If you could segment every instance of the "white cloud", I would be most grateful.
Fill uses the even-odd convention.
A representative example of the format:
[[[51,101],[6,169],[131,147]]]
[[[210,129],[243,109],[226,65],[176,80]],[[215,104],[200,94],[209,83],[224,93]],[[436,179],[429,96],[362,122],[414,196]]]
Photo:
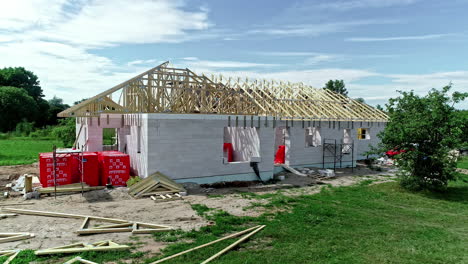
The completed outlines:
[[[150,59],[146,60],[137,60],[131,61],[127,63],[128,66],[143,65],[154,64],[158,62],[158,60],[154,59]]]
[[[349,31],[351,28],[361,26],[381,24],[389,24],[400,23],[395,20],[357,20],[355,21],[340,22],[330,23],[306,24],[291,24],[289,25],[254,29],[247,32],[247,34],[262,34],[280,36],[317,36],[329,33],[342,32]]]
[[[106,57],[93,54],[89,49],[128,43],[182,42],[195,38],[213,37],[208,34],[200,34],[195,37],[191,36],[193,31],[199,32],[210,27],[206,8],[191,7],[192,12],[187,10],[185,1],[179,0],[140,0],[130,1],[118,0],[114,1],[96,0],[16,0],[14,1],[2,1],[0,9],[0,67],[25,67],[37,74],[47,98],[57,95],[69,103],[85,97],[89,97],[146,70],[148,64],[159,64],[157,60],[151,59],[130,62],[125,66],[120,66],[114,61]]]
[[[280,66],[280,64],[274,64],[260,63],[250,62],[232,61],[228,61],[206,60],[201,60],[195,57],[189,57],[184,59],[183,63],[187,66],[191,68],[215,69],[226,68],[250,68],[267,67],[271,67]]]
[[[323,9],[331,9],[341,11],[347,11],[352,9],[367,8],[382,8],[396,6],[403,6],[413,4],[419,0],[340,0],[338,1],[328,1],[325,3],[316,5],[316,8]]]
[[[38,37],[46,37],[51,39],[89,46],[104,46],[122,43],[145,43],[168,42],[181,42],[185,39],[187,31],[207,29],[210,25],[207,19],[207,15],[206,11],[189,12],[182,9],[184,3],[180,1],[159,0],[159,1],[142,0],[130,2],[123,0],[105,1],[107,0],[94,0],[84,4],[78,14],[69,16],[63,23],[59,23],[43,31],[36,32]]]
[[[52,23],[59,21],[63,17],[62,7],[66,0],[18,0],[10,1],[2,1],[0,11],[0,29],[7,30],[21,30],[33,27],[44,27],[48,26]]]
[[[420,40],[435,39],[444,37],[449,35],[451,34],[428,34],[426,35],[422,35],[406,36],[386,37],[361,37],[349,38],[345,39],[346,41],[359,42],[369,42],[388,41],[409,40]]]
[[[82,98],[93,96],[98,93],[139,73],[143,69],[133,68],[129,69],[125,72],[108,58],[91,54],[84,49],[65,44],[52,42],[36,41],[30,41],[18,43],[10,43],[6,45],[0,45],[1,64],[6,67],[11,66],[22,66],[32,71],[39,76],[44,93],[50,98],[55,95],[64,99],[67,103],[71,103]]]
[[[305,52],[287,51],[272,51],[270,52],[256,52],[255,54],[267,56],[283,56],[287,57],[302,56],[314,56],[321,55],[321,53],[315,52]]]
[[[426,74],[381,74],[381,77],[390,78],[390,83],[378,84],[373,85],[354,83],[349,85],[348,89],[353,97],[362,97],[367,101],[374,104],[383,104],[387,102],[389,98],[393,98],[398,96],[397,91],[408,91],[412,90],[419,95],[425,95],[430,89],[434,88],[439,89],[451,83],[454,85],[452,91],[466,91],[468,86],[468,71],[455,71],[453,72],[437,72]],[[468,109],[468,101],[466,101],[456,106],[458,107]]]

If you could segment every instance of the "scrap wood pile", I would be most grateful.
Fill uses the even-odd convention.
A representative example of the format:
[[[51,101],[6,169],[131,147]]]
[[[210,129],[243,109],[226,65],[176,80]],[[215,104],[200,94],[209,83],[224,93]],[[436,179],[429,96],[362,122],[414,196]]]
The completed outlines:
[[[182,185],[175,182],[171,179],[165,175],[159,172],[153,174],[129,187],[129,194],[135,198],[146,197],[150,196],[152,200],[159,201],[165,201],[177,199],[182,199],[182,194],[186,193],[186,191]]]

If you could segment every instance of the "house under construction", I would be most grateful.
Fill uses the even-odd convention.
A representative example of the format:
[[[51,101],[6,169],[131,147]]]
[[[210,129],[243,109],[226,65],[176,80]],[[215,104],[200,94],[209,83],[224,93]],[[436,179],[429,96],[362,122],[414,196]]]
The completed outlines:
[[[369,146],[378,143],[377,134],[384,128],[388,117],[384,112],[337,93],[322,89],[316,89],[304,84],[261,80],[252,81],[219,77],[210,79],[204,75],[198,75],[188,69],[173,68],[166,62],[60,113],[59,117],[76,117],[76,148],[86,151],[98,151],[111,148],[130,154],[132,173],[144,177],[159,171],[180,182],[210,183],[224,181],[268,180],[282,168],[273,162],[279,149],[284,148],[284,158],[279,162],[292,167],[354,167],[357,160],[365,158],[364,153],[369,150]],[[115,128],[115,144],[111,147],[103,145],[103,129]]]

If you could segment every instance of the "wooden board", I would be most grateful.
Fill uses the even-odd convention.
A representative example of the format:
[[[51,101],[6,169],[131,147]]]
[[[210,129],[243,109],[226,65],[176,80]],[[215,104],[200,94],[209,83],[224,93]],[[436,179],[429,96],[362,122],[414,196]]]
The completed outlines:
[[[35,255],[63,254],[70,253],[76,253],[92,251],[105,251],[122,250],[126,250],[131,248],[126,245],[120,245],[109,240],[110,241],[104,241],[96,242],[92,244],[82,243],[77,243],[69,245],[40,250],[35,251]]]
[[[98,264],[98,263],[87,260],[82,258],[78,256],[79,257],[76,257],[64,263],[65,264],[81,263],[88,264]]]
[[[0,243],[12,242],[15,241],[27,239],[34,237],[34,234],[28,233],[0,233]]]

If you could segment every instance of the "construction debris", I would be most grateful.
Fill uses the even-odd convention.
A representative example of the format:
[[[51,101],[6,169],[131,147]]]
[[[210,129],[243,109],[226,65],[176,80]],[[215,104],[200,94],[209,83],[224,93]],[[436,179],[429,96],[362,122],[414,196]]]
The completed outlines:
[[[34,237],[34,234],[28,233],[0,233],[0,243],[12,242],[15,241],[27,239]]]
[[[178,184],[168,177],[160,172],[157,172],[153,174],[129,187],[129,194],[136,198],[144,196],[154,196],[178,193],[181,192],[186,192],[182,185]]]
[[[69,245],[40,250],[35,251],[35,255],[63,254],[66,253],[75,253],[93,251],[104,251],[121,250],[125,250],[131,248],[126,245],[120,245],[109,240],[107,241],[102,241],[96,242],[92,244],[84,243],[77,243]]]
[[[20,252],[20,250],[6,250],[4,251],[0,251],[0,257],[5,257],[9,256],[9,258],[2,264],[10,264],[13,260]]]
[[[245,240],[251,236],[266,226],[263,225],[260,225],[253,227],[237,233],[232,234],[227,236],[207,243],[187,250],[180,252],[162,259],[156,261],[149,264],[155,264],[160,263],[188,253],[208,246],[212,245],[221,241],[222,241],[236,237],[237,237],[246,233],[251,232],[248,236],[247,238],[244,237],[243,237],[241,242]],[[256,232],[254,233],[252,231]]]
[[[174,193],[176,194],[167,194],[151,195],[150,198],[156,202],[161,202],[175,200],[181,200],[183,199],[181,195],[178,193]]]
[[[309,175],[305,174],[304,174],[298,171],[293,168],[288,166],[289,165],[282,164],[281,166],[286,170],[296,175],[303,177],[307,177]]]
[[[67,218],[82,219],[84,220],[79,230],[76,231],[79,235],[90,234],[106,233],[121,232],[131,232],[134,234],[138,234],[168,231],[174,230],[172,227],[164,225],[143,223],[117,219],[101,217],[91,216],[72,214],[30,210],[9,208],[3,208],[2,211],[7,212],[20,214],[33,215]],[[87,228],[90,220],[94,220],[98,221],[114,223],[113,225],[101,226],[99,227]],[[139,227],[147,227],[143,229]]]
[[[64,263],[65,264],[81,263],[90,264],[98,264],[98,263],[87,260],[82,258],[78,256],[79,257],[76,257]]]

